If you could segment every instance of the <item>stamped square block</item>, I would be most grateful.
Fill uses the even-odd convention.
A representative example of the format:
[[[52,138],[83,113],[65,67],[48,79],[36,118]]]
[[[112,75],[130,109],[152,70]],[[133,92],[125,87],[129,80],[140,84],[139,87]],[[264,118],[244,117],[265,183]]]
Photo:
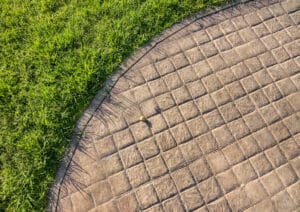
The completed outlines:
[[[253,74],[253,75],[255,79],[260,85],[260,86],[264,86],[269,84],[273,82],[272,78],[271,77],[267,71],[268,70],[263,69],[263,70],[257,72]]]
[[[135,139],[135,141],[140,141],[150,136],[151,134],[151,133],[146,123],[142,122],[139,122],[133,125],[131,125],[131,128],[130,128],[133,135]]]
[[[258,130],[265,126],[265,124],[263,120],[259,114],[258,112],[254,112],[245,116],[244,117],[245,122],[251,131],[253,132]]]
[[[239,141],[239,144],[246,158],[248,158],[252,156],[260,151],[260,147],[258,145],[256,141],[253,137],[254,136],[250,135],[243,138]]]
[[[177,171],[171,173],[171,175],[177,187],[180,191],[191,186],[195,183],[188,169],[186,168],[182,168],[178,170],[175,170]]]
[[[271,103],[272,102],[275,101],[281,98],[282,98],[282,96],[279,90],[275,84],[271,84],[263,88],[263,90],[269,99]]]
[[[150,138],[137,144],[139,151],[140,151],[143,158],[147,159],[156,155],[159,153],[159,149],[156,144],[154,138]]]
[[[213,135],[209,132],[197,138],[196,139],[198,144],[200,148],[204,154],[207,154],[216,150],[219,148],[217,143]]]
[[[205,43],[209,41],[210,41],[210,39],[206,31],[202,30],[200,30],[198,31],[194,33],[193,32],[193,36],[198,45]]]
[[[94,200],[97,205],[102,204],[105,202],[106,202],[112,198],[112,193],[111,188],[108,182],[108,181],[104,180],[106,181],[102,181],[92,184],[88,189],[88,191],[91,193]],[[101,190],[99,189],[100,187],[101,189]],[[77,196],[76,194],[75,196]],[[75,199],[77,199],[76,197]]]
[[[168,89],[162,78],[161,78],[148,82],[148,85],[153,96],[157,96],[167,92],[168,90]]]
[[[177,72],[174,72],[169,74],[165,76],[163,77],[165,78],[163,78],[167,86],[170,90],[178,88],[182,86],[183,84],[183,83],[180,78]]]
[[[171,61],[167,59],[165,59],[160,61],[156,63],[155,62],[155,66],[157,70],[160,74],[161,75],[165,75],[165,74],[173,72],[175,69]]]
[[[180,77],[183,81],[185,83],[191,82],[196,80],[197,78],[196,74],[193,69],[192,66],[188,66],[186,67],[181,69],[177,71]]]
[[[297,91],[297,89],[291,80],[287,78],[288,79],[284,79],[276,83],[279,89],[284,96],[286,96],[293,93]]]
[[[202,77],[202,81],[208,92],[212,92],[217,90],[221,88],[222,86],[220,82],[216,76],[215,74],[212,74],[207,76],[203,78]]]
[[[199,47],[203,53],[207,58],[215,55],[219,52],[218,51],[215,46],[212,42],[208,42],[208,43],[203,44],[200,46]]]
[[[256,81],[253,77],[254,76],[251,76],[247,77],[241,80],[241,83],[247,93],[249,93],[258,89],[259,87],[259,86]]]
[[[131,185],[134,187],[140,186],[140,185],[144,183],[150,179],[145,168],[144,164],[139,164],[127,170],[127,174]]]
[[[253,135],[261,149],[264,150],[269,148],[277,144],[276,141],[272,135],[267,128],[264,128],[254,133]]]
[[[201,116],[199,116],[195,118],[188,121],[187,120],[187,125],[189,130],[193,137],[195,137],[202,134],[206,133],[209,129],[204,120]]]
[[[142,158],[139,151],[135,145],[130,146],[120,151],[120,153],[119,153],[125,167],[127,168],[132,166],[142,161]]]
[[[281,191],[281,192],[277,194],[273,197],[272,198],[273,203],[274,201],[275,206],[278,210],[279,211],[284,211],[284,210],[288,211],[292,211],[296,207],[294,203],[294,202],[290,196],[287,192],[288,191]]]
[[[251,203],[249,198],[247,196],[246,192],[241,188],[239,188],[227,194],[227,200],[233,211],[242,211],[246,208],[250,206]]]
[[[211,93],[211,96],[218,107],[219,106],[229,102],[231,99],[228,93],[225,88],[221,88],[223,89],[218,90],[215,92]]]
[[[172,93],[174,97],[176,103],[179,104],[183,103],[191,99],[191,97],[189,93],[188,92],[186,87],[181,87],[177,89],[172,91]]]
[[[292,134],[294,135],[299,133],[300,131],[300,117],[296,114],[294,114],[288,117],[283,120],[284,123],[287,127],[291,133]]]
[[[256,40],[256,35],[253,30],[252,28],[245,28],[238,31],[238,32],[241,37],[242,38],[244,42],[249,42],[254,40],[255,38]]]
[[[297,205],[300,205],[300,182],[298,182],[294,184],[287,188],[287,190],[292,199],[294,200]]]
[[[218,173],[219,173],[229,168],[229,165],[226,159],[221,151],[217,151],[217,152],[210,153],[207,157],[208,162],[212,170],[215,174]]]
[[[214,41],[215,45],[220,52],[223,51],[227,50],[231,48],[231,46],[227,39],[225,37],[221,37],[215,40]]]
[[[122,196],[118,201],[117,205],[118,205],[119,210],[124,211],[134,211],[138,210],[138,206],[139,207],[136,199],[134,194],[130,193],[130,194]]]
[[[95,148],[100,158],[107,156],[116,152],[117,150],[113,141],[112,137],[110,136],[105,138],[104,138],[98,141],[94,142]]]
[[[240,113],[243,115],[247,114],[255,110],[255,108],[254,104],[253,104],[248,96],[247,96],[240,98],[235,101],[235,104]]]
[[[212,130],[212,132],[220,147],[222,148],[228,145],[233,142],[234,142],[234,138],[229,130],[226,125],[224,125]]]
[[[234,61],[239,59],[238,55],[235,56],[237,57],[232,57],[232,54],[236,53],[232,50],[232,51],[227,52],[228,57],[226,58],[227,57],[223,54],[226,54],[226,52],[223,52],[222,54],[224,58],[224,60],[220,55],[216,55],[207,59],[207,61],[214,72],[216,72],[226,68],[227,66],[226,64],[230,62],[231,60],[235,60]]]
[[[114,154],[110,156],[103,159],[103,163],[105,172],[107,176],[109,176],[122,170],[123,168],[123,167],[122,163],[118,154]]]
[[[231,68],[233,72],[237,78],[237,79],[241,79],[246,77],[246,76],[250,75],[251,72],[249,70],[246,65],[242,62],[240,63],[238,63],[238,64],[231,67]]]
[[[199,191],[194,187],[193,187],[187,190],[182,193],[181,192],[181,197],[184,203],[186,210],[192,210],[202,206],[205,203],[200,195]]]
[[[275,65],[267,68],[267,70],[270,76],[276,81],[277,81],[284,78],[288,76],[288,74],[285,70],[284,72],[283,68],[278,64]]]
[[[268,35],[270,36],[266,36],[261,39],[262,41],[268,49],[269,50],[273,49],[279,46],[280,45],[278,41],[275,39],[274,35]]]
[[[177,143],[178,144],[184,143],[185,142],[192,138],[192,137],[185,123],[181,123],[181,124],[174,126],[176,127],[171,128],[171,132]]]
[[[222,150],[226,158],[230,165],[233,165],[238,163],[244,160],[245,159],[243,153],[237,144],[238,143],[233,143],[223,149]]]
[[[261,181],[267,191],[269,195],[273,195],[277,193],[278,192],[283,189],[283,185],[280,180],[277,174],[273,171],[272,172],[267,174],[261,178]]]
[[[212,177],[202,182],[198,185],[198,189],[199,189],[202,196],[205,202],[208,203],[218,198],[222,195],[222,192],[216,181],[214,177]]]
[[[212,73],[212,70],[208,63],[204,60],[202,61],[201,61],[193,65],[193,67],[198,77],[198,78],[202,78]]]
[[[146,81],[150,81],[156,79],[160,76],[159,73],[158,73],[153,65],[148,65],[144,67],[140,70],[140,71]]]
[[[206,96],[203,96],[195,100],[196,103],[199,109],[202,114],[206,113],[214,109],[215,107],[216,109],[216,106],[214,102],[210,96],[208,95],[204,95]]]
[[[294,112],[294,110],[292,106],[297,106],[297,104],[296,100],[297,96],[295,94],[290,100],[292,99],[291,105],[286,99],[282,99],[278,101],[275,102],[274,105],[278,112],[281,117],[283,118],[290,115]]]
[[[154,116],[153,116],[150,118],[148,120],[150,124],[151,131],[155,134],[160,132],[166,129],[167,127],[167,125],[163,117],[161,117],[163,116],[159,114]]]
[[[160,178],[154,181],[154,187],[160,200],[164,200],[177,193],[175,185],[173,181],[170,177],[171,176],[167,175],[165,176]]]
[[[250,131],[248,127],[247,127],[242,119],[238,119],[233,121],[229,123],[228,122],[228,126],[232,134],[236,139],[240,139],[240,138],[244,137],[250,133]]]
[[[190,164],[189,163],[189,168],[194,178],[197,182],[200,182],[206,179],[212,175],[212,174],[209,168],[208,169],[208,165],[205,161],[204,158],[201,158],[195,161]]]
[[[254,26],[253,29],[256,34],[259,38],[263,37],[269,34],[269,32],[265,25],[263,24],[265,23],[261,23],[261,24]]]
[[[175,105],[175,103],[173,99],[173,98],[170,93],[167,93],[163,94],[155,98],[159,106],[160,110],[165,110],[170,108]]]
[[[150,184],[144,186],[139,188],[136,192],[136,196],[138,200],[139,204],[142,209],[145,209],[156,203],[157,203],[158,199],[156,195],[155,191],[152,185]]]
[[[140,103],[152,97],[150,90],[147,84],[143,84],[137,87],[132,90],[133,94],[134,97],[136,101]]]
[[[236,78],[232,72],[232,70],[228,68],[223,70],[222,70],[216,73],[217,76],[222,83],[224,85],[232,82],[236,80]]]
[[[212,129],[213,129],[224,124],[224,121],[222,117],[218,111],[219,110],[214,110],[208,113],[203,115],[204,119],[211,130]]]
[[[173,211],[184,212],[184,209],[180,201],[179,197],[176,196],[176,197],[171,198],[164,202],[163,205],[164,211],[172,212]]]
[[[246,94],[245,93],[245,92],[243,88],[239,82],[237,81],[235,82],[234,82],[226,86],[226,88],[232,99],[234,100]]]
[[[174,147],[175,145],[176,147],[176,143],[170,132],[167,130],[155,135],[157,143],[159,147],[162,151],[166,151]]]
[[[169,170],[173,170],[178,168],[184,165],[185,162],[183,157],[179,149],[179,148],[176,147],[163,153],[163,157],[166,163]]]
[[[171,127],[180,123],[183,122],[183,119],[179,111],[176,107],[174,107],[164,112],[163,113],[164,116],[168,124],[168,126],[170,126]]]
[[[172,57],[172,59],[171,59],[176,69],[179,69],[184,67],[188,65],[189,65],[189,63],[187,59],[184,54],[180,53]]]
[[[131,187],[129,183],[128,179],[125,174],[125,172],[120,172],[110,177],[109,178],[109,182],[111,186],[113,194],[115,195],[119,195],[129,190]]]
[[[249,13],[244,16],[246,22],[252,26],[256,25],[262,22],[262,21],[257,14],[258,13],[253,12],[251,13]]]
[[[222,22],[219,24],[219,25],[221,29],[224,33],[224,34],[228,34],[231,33],[236,30],[236,29],[233,24],[230,20],[226,20]]]
[[[94,206],[93,200],[90,194],[89,194],[85,192],[76,192],[70,196],[71,203],[68,203],[73,205],[74,208],[75,204],[75,203],[79,202],[83,202],[86,204],[76,204],[76,210],[81,211],[87,211],[93,208]]]
[[[263,67],[261,63],[258,59],[257,57],[253,57],[249,59],[246,59],[244,62],[251,72],[254,73],[262,69]]]
[[[268,195],[264,189],[262,184],[261,184],[259,180],[249,182],[246,186],[245,184],[245,191],[248,197],[251,201],[252,203],[256,203],[262,200],[268,196]]]
[[[241,116],[235,105],[231,102],[229,103],[228,103],[220,107],[219,106],[219,110],[222,116],[226,122],[229,122],[238,118]]]
[[[300,149],[298,145],[296,143],[293,138],[291,138],[289,139],[284,141],[280,144],[280,148],[283,152],[283,153],[286,157],[286,158],[290,160],[300,155]]]
[[[143,114],[147,117],[151,116],[158,113],[160,110],[154,98],[152,99],[146,100],[146,101],[141,103],[141,110]]]
[[[268,99],[267,98],[263,92],[261,91],[263,90],[258,90],[250,94],[250,97],[257,107],[261,107],[269,103]]]
[[[194,99],[203,95],[207,93],[206,92],[205,88],[200,80],[198,81],[196,81],[189,83],[186,85],[189,92],[193,98]]]
[[[184,52],[184,53],[188,59],[191,65],[192,64],[193,64],[199,61],[204,59],[204,57],[202,53],[201,52],[198,47],[194,47],[194,48],[188,50]]]
[[[227,193],[231,191],[237,187],[239,186],[238,182],[233,172],[229,169],[217,175],[216,178],[220,185],[224,193]]]
[[[145,163],[151,177],[154,178],[161,176],[167,173],[167,168],[164,162],[160,156],[158,156],[153,158],[152,158],[146,161]]]
[[[255,157],[250,158],[250,160],[254,168],[259,175],[260,176],[262,176],[268,172],[272,170],[272,167],[270,163],[267,159],[265,155],[262,153],[259,154],[254,156]]]
[[[222,36],[223,34],[218,25],[214,25],[214,26],[207,28],[207,30],[206,30],[210,37],[213,39],[217,38]]]
[[[188,120],[198,115],[199,113],[199,112],[196,106],[193,102],[194,101],[190,101],[188,102],[183,104],[179,106],[179,109],[185,120]]]
[[[250,161],[245,161],[243,162],[238,164],[233,167],[232,169],[235,175],[238,179],[238,180],[241,184],[245,184],[257,178],[257,173],[256,175],[255,171],[249,162]]]
[[[268,159],[275,168],[278,167],[287,162],[287,161],[281,150],[277,147],[279,146],[274,146],[276,147],[273,147],[265,151],[265,153]]]
[[[289,137],[290,135],[290,134],[287,129],[283,124],[281,121],[279,122],[277,122],[268,127],[268,128],[274,137],[278,142],[280,142]]]
[[[244,43],[241,37],[238,32],[234,32],[230,34],[227,36],[227,37],[230,42],[232,46],[238,46]]]
[[[280,48],[277,48],[273,50],[272,51],[273,55],[274,53],[275,58],[278,62],[279,63],[283,62],[289,59],[290,58],[288,54],[284,48],[282,47],[278,47]]]
[[[183,155],[184,158],[186,162],[190,162],[195,160],[199,158],[202,154],[200,149],[197,144],[196,141],[192,140],[179,146]]]
[[[129,145],[134,143],[134,140],[130,131],[131,130],[126,129],[126,130],[121,131],[113,134],[113,138],[117,148],[123,148],[127,146],[129,146]]]
[[[298,179],[296,174],[291,166],[292,165],[287,164],[286,165],[279,167],[276,171],[279,177],[283,183],[286,187],[296,182],[297,180]]]
[[[277,113],[277,112],[273,106],[273,105],[269,104],[271,105],[268,105],[260,109],[260,113],[261,113],[263,118],[267,124],[271,124],[279,120],[280,118],[280,117]]]
[[[247,25],[243,16],[238,16],[231,19],[231,20],[237,29],[239,30],[246,27]]]

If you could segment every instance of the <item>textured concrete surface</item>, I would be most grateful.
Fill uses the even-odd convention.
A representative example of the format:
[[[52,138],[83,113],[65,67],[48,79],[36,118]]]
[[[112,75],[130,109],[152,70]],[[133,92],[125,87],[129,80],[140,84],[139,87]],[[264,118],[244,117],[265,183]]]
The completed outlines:
[[[183,21],[165,32],[126,61],[119,72],[112,79],[112,90],[106,93],[101,92],[91,106],[79,124],[83,134],[78,135],[59,173],[51,195],[50,210],[57,211],[188,211],[300,211],[300,92],[300,33],[299,29],[300,15],[300,1],[269,1],[263,0],[234,5],[216,12]],[[139,120],[142,115],[147,121]]]

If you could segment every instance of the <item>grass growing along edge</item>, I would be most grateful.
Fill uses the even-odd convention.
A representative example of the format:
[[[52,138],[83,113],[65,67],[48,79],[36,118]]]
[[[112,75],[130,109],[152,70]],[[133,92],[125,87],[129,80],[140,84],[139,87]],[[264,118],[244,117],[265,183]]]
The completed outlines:
[[[61,0],[0,0],[0,7],[0,211],[44,211],[46,204],[48,191],[66,147],[70,141],[70,137],[76,121],[100,88],[105,79],[135,50],[154,36],[177,21],[207,6],[227,1],[225,0]]]

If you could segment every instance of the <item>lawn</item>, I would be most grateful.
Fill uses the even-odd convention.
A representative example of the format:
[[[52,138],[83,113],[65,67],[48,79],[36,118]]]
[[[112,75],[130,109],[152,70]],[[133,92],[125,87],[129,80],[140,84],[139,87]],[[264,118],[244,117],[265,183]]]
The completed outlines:
[[[48,191],[66,147],[70,141],[70,137],[76,121],[102,85],[104,81],[120,64],[126,58],[155,35],[174,23],[206,6],[220,3],[226,0],[93,0],[0,0],[0,7],[0,211],[43,211],[46,205]]]

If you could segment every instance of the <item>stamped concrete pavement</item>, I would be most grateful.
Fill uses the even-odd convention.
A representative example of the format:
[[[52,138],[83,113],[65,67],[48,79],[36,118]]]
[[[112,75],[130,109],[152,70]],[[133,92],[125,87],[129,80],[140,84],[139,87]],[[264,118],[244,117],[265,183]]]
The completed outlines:
[[[108,92],[101,91],[78,123],[77,131],[80,135],[74,135],[74,141],[57,176],[50,198],[49,210],[54,211],[177,211],[300,211],[300,92],[300,29],[300,0],[274,1],[263,0],[236,3],[216,11],[205,12],[175,25],[160,35],[125,62],[117,73],[107,83]]]

